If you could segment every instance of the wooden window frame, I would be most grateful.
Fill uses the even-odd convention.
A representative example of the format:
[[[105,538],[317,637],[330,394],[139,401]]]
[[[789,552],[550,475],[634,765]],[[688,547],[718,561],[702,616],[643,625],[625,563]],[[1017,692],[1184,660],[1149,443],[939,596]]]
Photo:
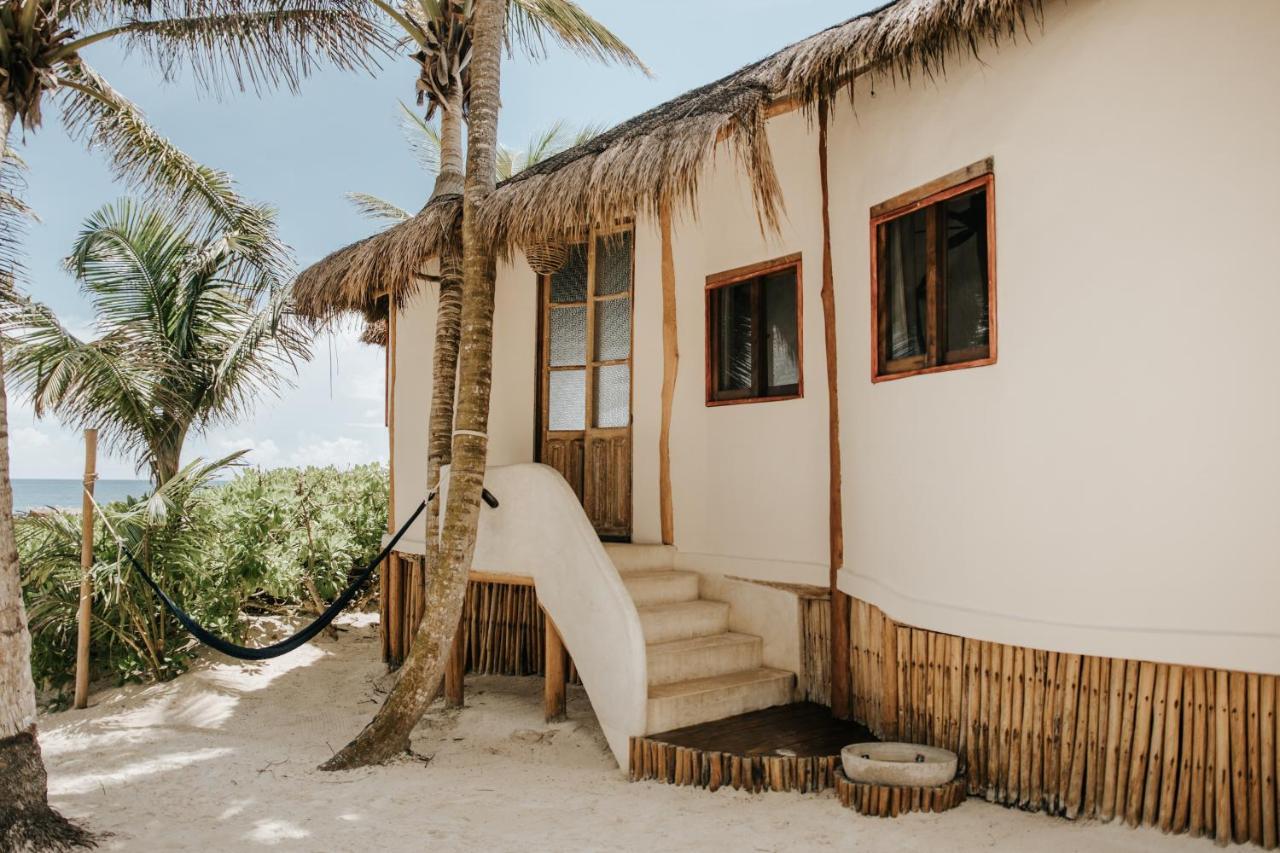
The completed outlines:
[[[998,361],[997,334],[995,185],[993,160],[988,158],[940,178],[874,206],[870,209],[871,303],[871,380],[876,383],[917,376],[992,365]],[[927,267],[929,276],[927,350],[925,354],[897,360],[891,365],[887,358],[886,341],[881,339],[881,329],[886,321],[884,313],[887,304],[881,297],[880,286],[883,246],[880,239],[881,225],[971,191],[982,188],[986,195],[988,317],[989,329],[986,354],[948,362],[942,348],[942,332],[939,319],[945,313],[945,294],[940,286],[934,230],[930,229]]]
[[[783,401],[804,398],[803,267],[801,252],[711,275],[706,278],[704,305],[705,319],[705,400],[708,407]],[[713,293],[718,289],[792,268],[795,270],[797,350],[797,365],[798,375],[795,393],[752,396],[753,390],[721,392],[717,387],[719,353],[716,344],[717,321],[713,309]],[[757,371],[756,382],[759,388],[762,359]]]
[[[535,459],[541,461],[543,425],[549,423],[550,376],[552,372],[585,370],[584,403],[586,410],[583,429],[545,431],[562,436],[585,436],[591,432],[630,430],[634,422],[634,384],[636,256],[635,228],[633,221],[627,218],[616,220],[612,226],[596,226],[585,230],[565,241],[567,245],[585,244],[587,248],[587,292],[584,302],[552,303],[550,299],[551,275],[535,274],[539,304],[535,361],[537,400],[535,411]],[[544,363],[548,359],[550,350],[550,313],[552,308],[583,307],[587,309],[586,334],[586,350],[583,364],[553,367]],[[621,427],[594,427],[594,393],[595,373],[600,367],[627,364],[631,376],[628,404],[628,424]],[[595,323],[596,303],[616,300],[629,297],[632,301],[629,355],[624,359],[601,360],[595,358]],[[631,284],[627,291],[602,297],[595,295],[596,280],[597,241],[622,234],[631,234]]]

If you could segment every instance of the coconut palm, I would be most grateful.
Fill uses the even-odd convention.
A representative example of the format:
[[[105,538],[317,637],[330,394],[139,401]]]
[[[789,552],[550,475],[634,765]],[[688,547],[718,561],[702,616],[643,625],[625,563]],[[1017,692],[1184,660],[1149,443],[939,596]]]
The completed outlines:
[[[10,340],[7,355],[9,380],[33,399],[37,416],[56,414],[63,423],[97,428],[108,448],[134,456],[159,487],[178,472],[184,442],[191,433],[238,420],[258,396],[281,385],[281,373],[309,355],[307,338],[289,313],[288,291],[270,266],[262,265],[260,247],[240,234],[191,226],[168,211],[125,200],[103,207],[88,218],[66,263],[95,309],[98,337],[83,341],[67,329],[49,309],[29,299],[14,299],[1,326]]]
[[[495,264],[492,247],[485,245],[476,222],[477,208],[496,184],[498,91],[502,47],[509,37],[536,55],[542,52],[548,37],[577,52],[602,61],[619,61],[647,71],[629,47],[569,0],[409,0],[399,12],[376,0],[421,48],[413,57],[421,67],[417,84],[419,103],[427,102],[426,122],[440,111],[439,166],[432,197],[463,193],[462,235],[441,252],[428,437],[427,495],[437,492],[442,466],[452,463],[449,496],[441,535],[439,502],[434,502],[426,516],[426,560],[430,569],[425,611],[394,688],[370,724],[321,768],[334,771],[383,762],[406,750],[410,733],[439,690],[448,653],[459,624],[475,537],[483,478],[489,397]],[[462,126],[465,113],[468,124],[465,177],[463,170]],[[465,334],[468,345],[459,363],[459,340]]]
[[[477,529],[486,458],[492,345],[493,293],[497,255],[482,237],[477,219],[478,209],[496,185],[497,130],[501,55],[507,20],[504,0],[468,0],[468,28],[474,27],[469,125],[462,229],[463,267],[460,334],[469,342],[459,360],[457,380],[460,392],[452,427],[450,488],[440,540],[433,549],[437,560],[429,576],[425,611],[396,684],[374,718],[355,739],[321,767],[329,770],[348,769],[385,761],[407,750],[410,733],[439,690],[450,646],[460,622]],[[433,439],[437,413],[433,399]]]
[[[510,148],[499,145],[496,168],[497,179],[503,180],[566,149],[583,143],[598,135],[601,129],[595,125],[585,125],[571,133],[563,120],[558,120],[532,136],[525,148]],[[439,168],[441,137],[438,129],[401,103],[401,127],[412,153],[426,172],[434,175]],[[392,202],[372,194],[361,192],[349,192],[345,195],[355,208],[368,219],[390,225],[410,219],[413,214]]]
[[[300,79],[325,62],[341,68],[368,68],[389,44],[366,0],[51,0],[5,0],[0,5],[0,142],[6,151],[15,122],[29,133],[39,129],[48,96],[58,103],[67,132],[106,154],[116,176],[184,217],[213,216],[224,228],[249,239],[263,254],[258,262],[285,267],[285,254],[263,209],[240,199],[226,174],[198,165],[150,127],[139,110],[90,66],[84,54],[100,43],[117,43],[153,66],[167,80],[188,71],[199,89],[212,93],[248,89],[297,88]],[[7,408],[0,362],[0,769],[0,848],[63,847],[87,843],[89,837],[48,808],[45,775],[36,738],[34,689],[29,670],[30,639],[26,629],[12,524],[12,499],[8,462]],[[0,247],[14,247],[14,217],[0,215]],[[15,268],[11,263],[0,271],[0,286],[11,287]]]

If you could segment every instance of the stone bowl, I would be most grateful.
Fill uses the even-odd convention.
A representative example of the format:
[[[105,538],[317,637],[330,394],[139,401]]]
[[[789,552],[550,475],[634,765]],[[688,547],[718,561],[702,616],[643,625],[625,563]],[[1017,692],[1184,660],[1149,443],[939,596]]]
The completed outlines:
[[[953,780],[956,774],[958,761],[955,753],[944,749],[916,744],[893,742],[868,742],[848,745],[841,750],[842,764],[846,776],[853,782],[890,786],[931,787],[943,785]]]

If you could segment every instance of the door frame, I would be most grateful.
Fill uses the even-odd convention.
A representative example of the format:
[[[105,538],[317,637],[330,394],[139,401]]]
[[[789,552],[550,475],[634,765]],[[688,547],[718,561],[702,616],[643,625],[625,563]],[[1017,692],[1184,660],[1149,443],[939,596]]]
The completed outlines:
[[[635,381],[636,238],[634,221],[629,218],[619,220],[609,227],[595,226],[566,242],[587,244],[587,277],[584,376],[584,429],[556,432],[580,437],[582,450],[582,484],[578,496],[586,511],[590,500],[590,445],[593,437],[626,437],[626,522],[624,530],[600,534],[602,539],[612,541],[630,541],[634,524],[633,460]],[[631,233],[630,285],[625,297],[630,299],[628,356],[623,359],[597,360],[595,350],[596,302],[624,298],[623,293],[602,298],[595,297],[597,250],[597,240],[624,233]],[[549,275],[535,274],[537,304],[534,370],[535,374],[534,455],[536,462],[543,462],[549,399],[549,378],[551,371],[546,363],[549,350]],[[595,389],[596,372],[599,368],[623,364],[628,367],[628,419],[625,427],[594,427]]]

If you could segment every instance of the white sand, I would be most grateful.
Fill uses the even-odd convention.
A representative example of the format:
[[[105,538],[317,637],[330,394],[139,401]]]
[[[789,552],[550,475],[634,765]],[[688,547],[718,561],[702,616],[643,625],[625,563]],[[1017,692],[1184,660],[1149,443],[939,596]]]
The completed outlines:
[[[422,759],[338,775],[313,769],[368,721],[387,685],[370,616],[356,616],[337,642],[325,638],[284,658],[260,664],[242,664],[215,655],[172,683],[99,692],[88,710],[59,713],[42,719],[42,739],[54,805],[95,832],[110,833],[101,846],[108,850],[467,850],[701,850],[763,851],[831,848],[876,851],[1044,850],[1061,851],[1210,850],[1210,843],[1111,826],[1080,824],[1005,809],[972,800],[948,814],[884,820],[862,817],[840,807],[832,795],[716,793],[626,780],[611,758],[582,691],[571,691],[569,722],[547,726],[542,719],[539,678],[471,678],[464,712],[434,708],[416,732],[414,748]]]

